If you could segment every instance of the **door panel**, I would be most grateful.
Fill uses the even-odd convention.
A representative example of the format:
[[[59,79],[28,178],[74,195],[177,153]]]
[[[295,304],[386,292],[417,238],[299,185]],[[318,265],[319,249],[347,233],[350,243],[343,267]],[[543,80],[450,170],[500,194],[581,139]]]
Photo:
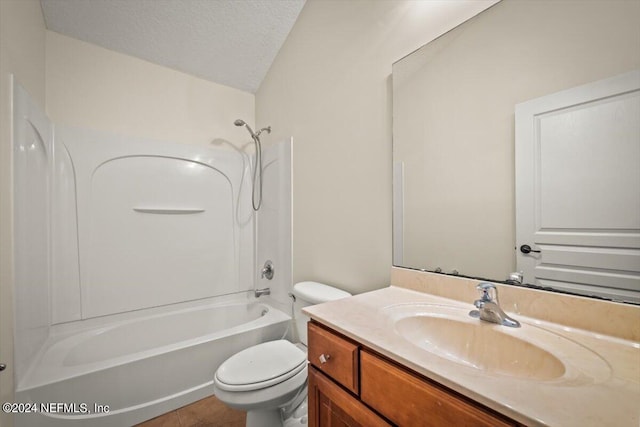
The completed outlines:
[[[525,254],[517,251],[517,268],[524,272],[524,282],[575,292],[640,302],[640,70],[629,73],[535,99],[516,106],[516,249],[525,244],[542,252]]]

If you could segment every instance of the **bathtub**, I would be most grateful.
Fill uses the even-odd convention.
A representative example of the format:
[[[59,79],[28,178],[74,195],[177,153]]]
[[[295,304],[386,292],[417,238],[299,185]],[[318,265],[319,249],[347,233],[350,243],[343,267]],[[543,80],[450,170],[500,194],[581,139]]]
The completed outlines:
[[[213,377],[218,366],[228,357],[242,349],[258,343],[282,338],[286,334],[290,316],[265,304],[245,301],[194,307],[115,322],[58,336],[47,343],[16,394],[17,401],[33,405],[25,408],[34,412],[16,416],[16,427],[95,426],[127,426],[141,422],[213,394]]]

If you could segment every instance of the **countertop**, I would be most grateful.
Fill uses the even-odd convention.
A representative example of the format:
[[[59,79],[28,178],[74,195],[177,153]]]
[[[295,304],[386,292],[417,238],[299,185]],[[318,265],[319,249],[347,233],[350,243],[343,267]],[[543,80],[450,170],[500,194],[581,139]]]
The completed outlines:
[[[532,426],[595,426],[638,427],[640,423],[640,343],[597,333],[552,323],[518,314],[508,313],[522,323],[523,328],[510,334],[529,334],[541,329],[555,337],[560,336],[569,340],[576,351],[576,360],[581,369],[563,377],[550,380],[519,378],[486,371],[461,364],[426,351],[398,334],[388,313],[398,307],[409,304],[437,305],[469,310],[474,309],[473,304],[392,286],[386,288],[335,301],[307,307],[303,310],[312,318],[401,364],[521,423]],[[498,324],[491,327],[505,328]]]

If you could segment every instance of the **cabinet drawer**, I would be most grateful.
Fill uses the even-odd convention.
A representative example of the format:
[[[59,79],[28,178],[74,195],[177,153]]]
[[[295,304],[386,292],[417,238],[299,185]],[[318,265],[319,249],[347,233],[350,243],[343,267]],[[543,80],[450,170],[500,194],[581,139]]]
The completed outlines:
[[[440,386],[430,383],[419,377],[367,351],[361,351],[361,400],[399,426],[474,426],[499,427],[516,425],[480,406],[474,404],[451,393]]]
[[[357,395],[359,391],[359,380],[358,376],[359,368],[359,358],[358,345],[333,333],[309,321],[308,326],[308,357],[311,364],[329,376],[334,380]]]

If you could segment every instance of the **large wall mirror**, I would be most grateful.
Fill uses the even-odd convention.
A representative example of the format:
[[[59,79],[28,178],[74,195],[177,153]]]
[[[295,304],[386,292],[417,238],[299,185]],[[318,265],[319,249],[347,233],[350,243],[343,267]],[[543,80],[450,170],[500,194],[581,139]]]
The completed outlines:
[[[410,268],[505,282],[513,272],[525,269],[523,283],[538,287],[635,303],[640,301],[640,71],[640,1],[503,0],[393,64],[394,265]],[[520,227],[527,221],[537,226],[532,240],[522,240]],[[524,135],[534,145],[530,152],[518,151]],[[521,201],[525,185],[534,202],[531,206]],[[526,169],[533,184],[522,184],[522,172]]]

